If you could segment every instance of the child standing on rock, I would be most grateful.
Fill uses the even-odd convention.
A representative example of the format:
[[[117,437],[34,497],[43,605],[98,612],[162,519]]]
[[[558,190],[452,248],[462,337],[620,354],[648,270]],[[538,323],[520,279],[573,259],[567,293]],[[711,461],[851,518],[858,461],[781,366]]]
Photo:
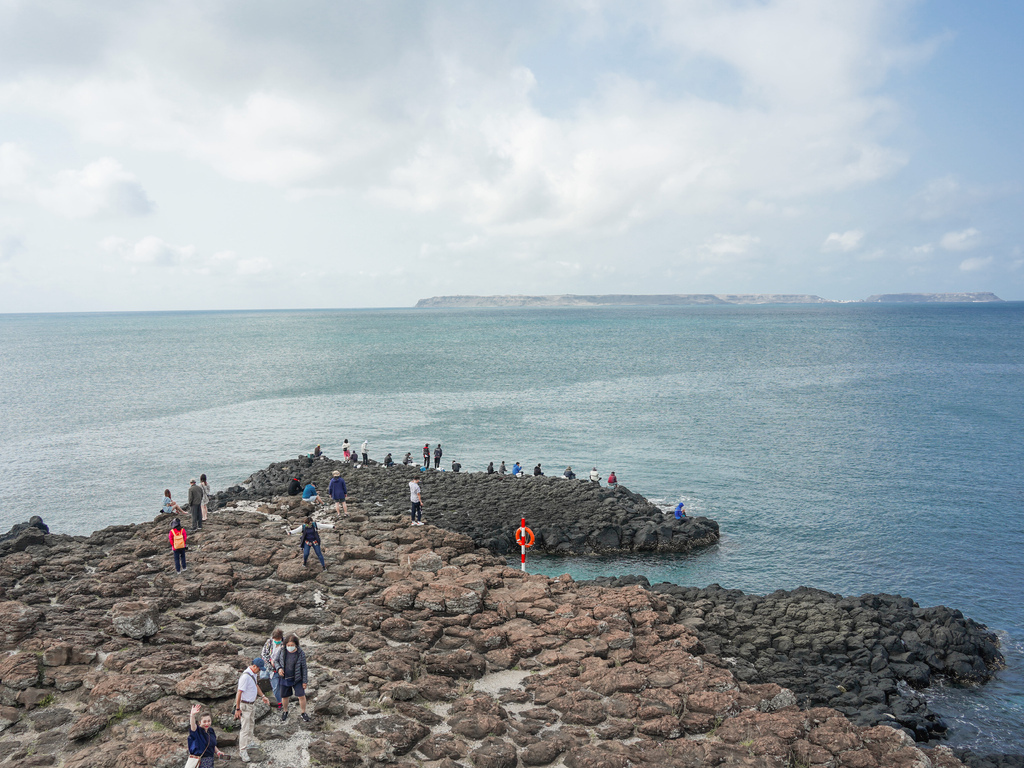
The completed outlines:
[[[182,526],[180,519],[175,519],[169,533],[169,540],[173,553],[176,572],[179,573],[187,569],[185,554],[187,547],[187,532]]]

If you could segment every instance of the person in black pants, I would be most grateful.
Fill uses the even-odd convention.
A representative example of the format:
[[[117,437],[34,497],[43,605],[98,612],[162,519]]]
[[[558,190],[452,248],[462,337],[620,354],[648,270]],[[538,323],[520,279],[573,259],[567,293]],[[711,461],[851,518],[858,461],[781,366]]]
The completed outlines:
[[[423,465],[425,469],[430,468],[430,458],[431,454],[430,451],[429,444],[425,444],[423,450]]]
[[[438,443],[435,449],[433,454],[434,462],[434,470],[438,469],[443,454],[441,445],[442,444]]]

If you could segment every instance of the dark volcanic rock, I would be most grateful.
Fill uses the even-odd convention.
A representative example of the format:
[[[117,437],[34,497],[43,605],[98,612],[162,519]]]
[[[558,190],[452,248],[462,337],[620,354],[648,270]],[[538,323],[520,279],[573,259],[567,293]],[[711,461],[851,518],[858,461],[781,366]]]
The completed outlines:
[[[389,513],[408,514],[408,482],[415,477],[421,482],[425,519],[433,524],[465,534],[478,546],[500,553],[519,552],[513,533],[524,516],[536,536],[534,551],[569,554],[631,551],[656,552],[685,552],[715,544],[720,537],[717,523],[704,517],[677,519],[621,485],[611,488],[584,480],[567,480],[561,477],[514,477],[482,473],[421,472],[416,466],[396,466],[389,469],[376,465],[358,467],[340,462],[304,458],[272,465],[252,475],[244,485],[215,495],[213,503],[216,508],[237,499],[266,500],[284,493],[288,480],[296,475],[325,489],[334,469],[341,470],[349,488],[349,500],[380,507]]]

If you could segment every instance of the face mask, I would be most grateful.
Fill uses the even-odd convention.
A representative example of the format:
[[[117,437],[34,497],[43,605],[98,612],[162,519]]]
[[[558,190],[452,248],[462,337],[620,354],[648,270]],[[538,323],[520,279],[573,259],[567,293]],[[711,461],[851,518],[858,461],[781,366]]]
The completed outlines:
[[[282,643],[282,641],[278,640],[273,640],[273,644],[276,646],[280,646]]]
[[[294,652],[298,649],[294,646],[292,645],[288,645],[290,646],[287,646],[287,650],[290,654]]]

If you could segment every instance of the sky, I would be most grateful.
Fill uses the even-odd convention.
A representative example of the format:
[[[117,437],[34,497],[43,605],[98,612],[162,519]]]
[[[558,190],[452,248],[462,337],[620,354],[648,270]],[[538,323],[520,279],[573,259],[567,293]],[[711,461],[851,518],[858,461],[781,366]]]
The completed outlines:
[[[992,291],[1008,301],[1024,298],[1024,4],[991,0],[835,0],[520,0],[515,3],[315,0],[178,0],[173,3],[0,0],[0,312],[402,307],[428,296],[453,294],[804,293],[842,300],[896,292]]]

